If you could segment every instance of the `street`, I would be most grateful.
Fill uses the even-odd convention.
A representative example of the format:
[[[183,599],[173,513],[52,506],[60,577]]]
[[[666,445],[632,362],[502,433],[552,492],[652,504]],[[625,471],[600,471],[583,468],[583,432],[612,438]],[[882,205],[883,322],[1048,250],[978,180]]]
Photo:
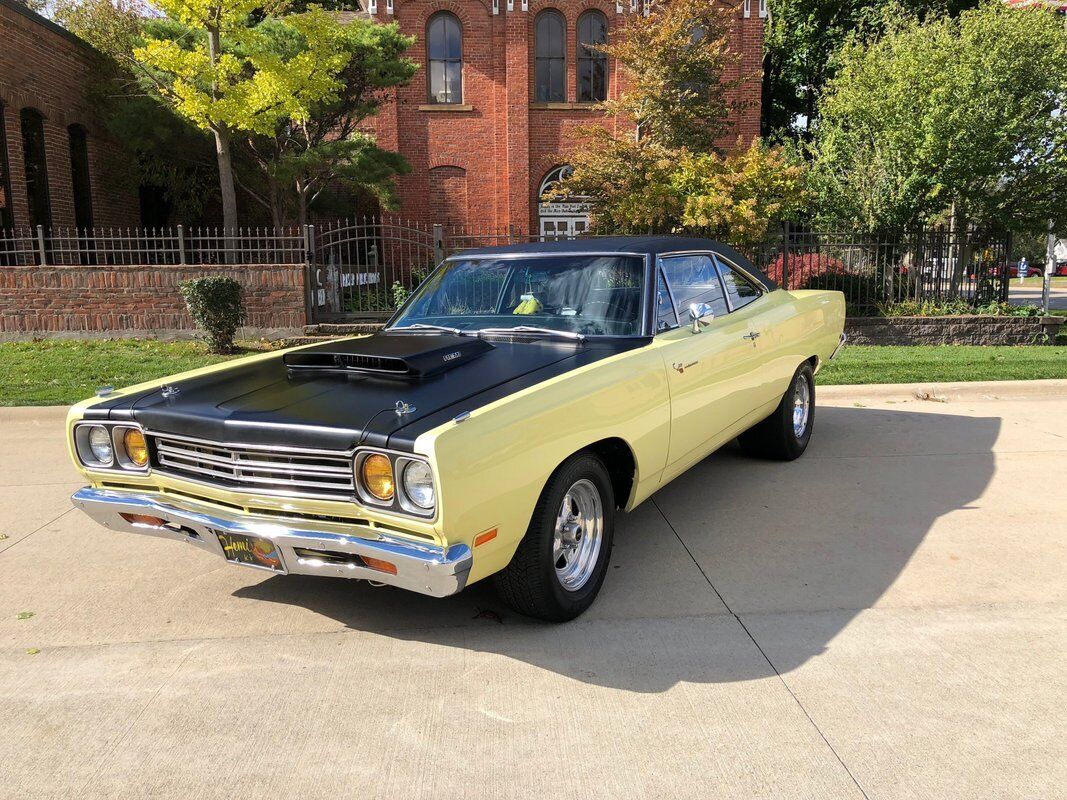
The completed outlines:
[[[1022,283],[1016,278],[1009,281],[1009,301],[1015,305],[1035,305],[1040,306],[1042,302],[1042,284],[1040,280],[1030,279]],[[1053,278],[1050,287],[1050,296],[1049,309],[1054,310],[1067,310],[1067,278]]]
[[[1063,736],[1067,642],[1067,381],[941,386],[925,401],[910,388],[844,387],[822,388],[813,442],[803,459],[787,464],[748,460],[733,447],[713,455],[619,522],[609,580],[592,610],[574,623],[554,627],[506,612],[485,583],[443,601],[341,580],[272,576],[231,566],[181,544],[106,531],[71,509],[68,497],[81,484],[67,457],[61,409],[0,409],[0,673],[0,798],[577,798],[1056,798],[1067,785],[1067,738]]]

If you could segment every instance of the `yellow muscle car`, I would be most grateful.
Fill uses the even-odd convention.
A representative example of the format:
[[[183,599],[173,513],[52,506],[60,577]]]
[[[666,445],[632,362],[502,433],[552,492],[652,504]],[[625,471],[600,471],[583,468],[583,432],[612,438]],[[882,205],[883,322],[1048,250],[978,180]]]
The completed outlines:
[[[71,456],[91,484],[73,495],[74,504],[108,528],[187,542],[237,564],[277,573],[357,578],[443,597],[491,575],[504,602],[523,613],[555,622],[574,618],[592,604],[608,572],[616,510],[628,511],[726,442],[739,437],[744,450],[765,458],[796,459],[810,443],[815,413],[813,375],[843,342],[844,300],[840,292],[780,290],[735,250],[713,241],[670,237],[622,237],[478,249],[449,258],[432,273],[380,333],[251,357],[106,394],[74,406],[68,418]]]

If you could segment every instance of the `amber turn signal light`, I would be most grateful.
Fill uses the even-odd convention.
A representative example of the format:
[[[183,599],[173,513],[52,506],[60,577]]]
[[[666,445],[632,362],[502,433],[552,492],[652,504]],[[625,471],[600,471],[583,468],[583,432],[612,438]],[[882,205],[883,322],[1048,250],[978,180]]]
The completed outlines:
[[[372,569],[394,575],[397,575],[397,567],[393,564],[389,562],[371,557],[365,556],[360,556],[366,566]]]
[[[391,463],[388,457],[379,453],[374,453],[364,458],[360,469],[363,487],[376,499],[385,502],[391,501],[394,495],[394,482]]]
[[[138,467],[143,467],[147,465],[148,461],[148,450],[146,441],[142,431],[131,428],[127,429],[123,437],[123,443],[127,456],[132,464]]]
[[[477,535],[474,540],[474,547],[477,547],[490,541],[496,538],[498,532],[496,528],[492,528]]]

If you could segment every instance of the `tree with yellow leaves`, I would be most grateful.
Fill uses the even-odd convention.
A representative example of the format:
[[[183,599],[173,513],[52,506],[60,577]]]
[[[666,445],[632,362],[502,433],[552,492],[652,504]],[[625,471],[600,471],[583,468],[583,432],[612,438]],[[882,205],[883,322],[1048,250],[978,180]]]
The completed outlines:
[[[756,77],[738,73],[738,55],[729,46],[737,9],[701,0],[668,0],[654,4],[649,16],[633,15],[612,43],[599,48],[622,63],[630,78],[628,91],[603,106],[609,116],[634,123],[637,135],[616,133],[627,125],[587,126],[579,131],[579,146],[568,156],[574,172],[555,189],[552,196],[589,197],[595,230],[616,233],[689,233],[718,237],[740,246],[756,243],[764,234],[770,219],[795,213],[805,202],[804,169],[781,148],[739,141],[733,153],[722,155],[718,146],[731,129],[730,115],[739,109],[735,90]]]
[[[156,0],[155,5],[176,23],[171,36],[153,35],[133,51],[133,57],[153,83],[160,96],[180,115],[213,135],[218,163],[224,227],[230,231],[239,224],[232,161],[232,140],[235,132],[272,135],[281,119],[306,120],[316,104],[326,101],[341,89],[340,76],[350,57],[345,47],[342,25],[332,15],[313,5],[304,13],[285,16],[278,22],[292,28],[306,46],[287,56],[280,55],[266,36],[251,23],[251,13],[264,9],[263,0]]]

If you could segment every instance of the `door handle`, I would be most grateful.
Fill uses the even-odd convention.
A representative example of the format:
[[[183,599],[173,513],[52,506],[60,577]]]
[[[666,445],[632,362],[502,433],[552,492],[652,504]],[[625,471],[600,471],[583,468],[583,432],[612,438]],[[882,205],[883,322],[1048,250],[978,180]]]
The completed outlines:
[[[675,362],[671,364],[673,368],[680,373],[684,373],[685,369],[690,368],[697,365],[698,361],[694,361],[686,364],[682,364],[681,362]]]
[[[754,341],[756,339],[762,334],[757,331],[753,331],[744,335],[743,338]]]

